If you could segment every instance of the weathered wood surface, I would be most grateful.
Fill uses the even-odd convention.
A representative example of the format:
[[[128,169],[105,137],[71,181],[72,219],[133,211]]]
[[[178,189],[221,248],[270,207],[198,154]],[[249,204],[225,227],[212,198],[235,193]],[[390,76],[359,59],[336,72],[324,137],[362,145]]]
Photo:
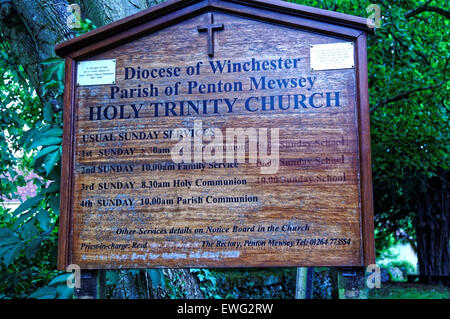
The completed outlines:
[[[313,71],[309,70],[309,46],[315,44],[346,42],[350,40],[247,19],[223,13],[214,13],[214,23],[224,24],[224,29],[214,32],[214,57],[208,57],[207,34],[198,32],[198,27],[209,23],[209,15],[205,13],[91,57],[87,60],[117,59],[115,85],[81,86],[74,88],[73,171],[71,177],[70,225],[71,239],[65,242],[70,252],[66,262],[79,264],[83,268],[109,268],[279,266],[361,266],[364,262],[362,233],[364,228],[361,211],[361,146],[360,126],[358,82],[360,69]],[[207,161],[204,168],[194,163],[189,167],[174,165],[168,152],[177,143],[163,134],[179,134],[184,129],[193,129],[195,120],[200,122],[207,135],[214,128],[220,128],[225,138],[227,128],[260,129],[279,129],[279,169],[271,174],[261,174],[261,165],[249,163],[254,157],[247,157],[247,162],[212,168]],[[252,59],[259,61],[274,61],[275,70],[269,70],[214,73],[209,62],[245,63],[249,70]],[[171,68],[174,75],[144,79],[126,79],[126,68],[146,70]],[[253,200],[237,203],[214,203],[217,198],[246,197]],[[279,88],[277,80],[297,78],[297,87]],[[200,182],[234,181],[231,186],[212,186],[196,185]],[[184,114],[180,108],[180,101],[199,101],[199,114],[185,102]],[[178,91],[168,96],[165,87],[176,87]],[[123,172],[101,172],[112,166]],[[216,92],[207,93],[208,84],[215,86]],[[136,133],[134,141],[123,139]],[[186,75],[190,66],[194,74]],[[262,77],[267,88],[262,89]],[[65,98],[70,103],[71,93]]]

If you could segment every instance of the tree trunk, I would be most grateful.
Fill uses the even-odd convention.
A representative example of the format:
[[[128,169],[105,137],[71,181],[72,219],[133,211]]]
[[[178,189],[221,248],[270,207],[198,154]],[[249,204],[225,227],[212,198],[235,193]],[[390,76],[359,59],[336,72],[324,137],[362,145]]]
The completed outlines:
[[[419,265],[419,271],[422,282],[432,284],[445,284],[449,287],[450,265],[449,230],[450,226],[450,204],[448,192],[449,172],[444,171],[440,171],[437,176],[430,179],[427,184],[427,192],[422,194],[418,200],[417,210],[416,225],[417,248]]]
[[[76,33],[70,28],[72,10],[68,10],[69,1],[64,0],[0,0],[0,39],[9,43],[10,51],[8,55],[13,58],[9,62],[12,67],[22,65],[42,104],[50,102],[59,110],[62,106],[62,97],[57,95],[51,90],[44,92],[42,84],[46,80],[44,74],[45,66],[40,62],[55,56],[54,49],[55,44],[74,37]],[[187,270],[179,269],[175,270],[169,269],[163,271],[165,286],[160,282],[156,284],[152,283],[152,273],[145,271],[119,271],[122,277],[116,289],[115,298],[166,298],[171,296],[176,292],[188,298],[199,298],[203,297],[196,278]],[[97,26],[105,25],[164,1],[146,0],[77,0],[76,2],[80,5],[82,17],[90,19]]]
[[[76,35],[67,25],[66,22],[69,15],[66,10],[67,3],[63,0],[55,0],[51,1],[39,0],[16,0],[12,1],[4,0],[0,0],[0,32],[2,40],[7,42],[10,46],[10,50],[9,54],[12,58],[11,64],[23,66],[29,80],[43,104],[50,102],[58,109],[62,109],[62,97],[57,97],[54,90],[49,90],[44,94],[41,84],[45,81],[44,72],[45,66],[40,63],[51,57],[55,56],[54,49],[54,45],[59,42],[70,39]]]

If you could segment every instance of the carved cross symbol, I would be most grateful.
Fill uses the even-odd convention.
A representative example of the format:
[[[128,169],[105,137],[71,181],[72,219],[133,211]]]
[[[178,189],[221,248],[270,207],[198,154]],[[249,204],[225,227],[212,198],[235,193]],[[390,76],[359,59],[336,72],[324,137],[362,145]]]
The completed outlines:
[[[208,34],[208,43],[207,41],[208,49],[208,55],[213,58],[214,52],[214,31],[221,30],[224,28],[224,24],[214,24],[213,21],[213,14],[209,12],[208,16],[209,15],[210,24],[205,26],[198,26],[198,28],[197,28],[199,32],[207,32]]]

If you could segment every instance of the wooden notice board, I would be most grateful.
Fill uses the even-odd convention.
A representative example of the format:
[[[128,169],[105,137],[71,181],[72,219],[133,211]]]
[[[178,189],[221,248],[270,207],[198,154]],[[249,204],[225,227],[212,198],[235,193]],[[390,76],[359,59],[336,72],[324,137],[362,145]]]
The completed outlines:
[[[62,187],[58,267],[63,270],[68,264],[78,264],[84,269],[121,268],[194,267],[333,266],[361,266],[374,263],[373,227],[366,50],[366,19],[277,1],[170,1],[58,45],[55,51],[66,59]]]

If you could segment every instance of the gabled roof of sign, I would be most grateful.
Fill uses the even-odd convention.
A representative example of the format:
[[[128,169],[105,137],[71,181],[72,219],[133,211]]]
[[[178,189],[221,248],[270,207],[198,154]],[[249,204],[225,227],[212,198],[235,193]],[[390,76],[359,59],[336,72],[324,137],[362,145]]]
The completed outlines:
[[[80,36],[55,45],[55,52],[62,57],[68,55],[76,59],[84,58],[144,35],[164,28],[182,21],[209,11],[228,13],[244,17],[318,32],[323,32],[331,35],[345,37],[350,39],[355,38],[363,32],[370,32],[374,30],[367,25],[371,20],[364,18],[332,11],[315,8],[279,0],[170,0],[89,32]]]

